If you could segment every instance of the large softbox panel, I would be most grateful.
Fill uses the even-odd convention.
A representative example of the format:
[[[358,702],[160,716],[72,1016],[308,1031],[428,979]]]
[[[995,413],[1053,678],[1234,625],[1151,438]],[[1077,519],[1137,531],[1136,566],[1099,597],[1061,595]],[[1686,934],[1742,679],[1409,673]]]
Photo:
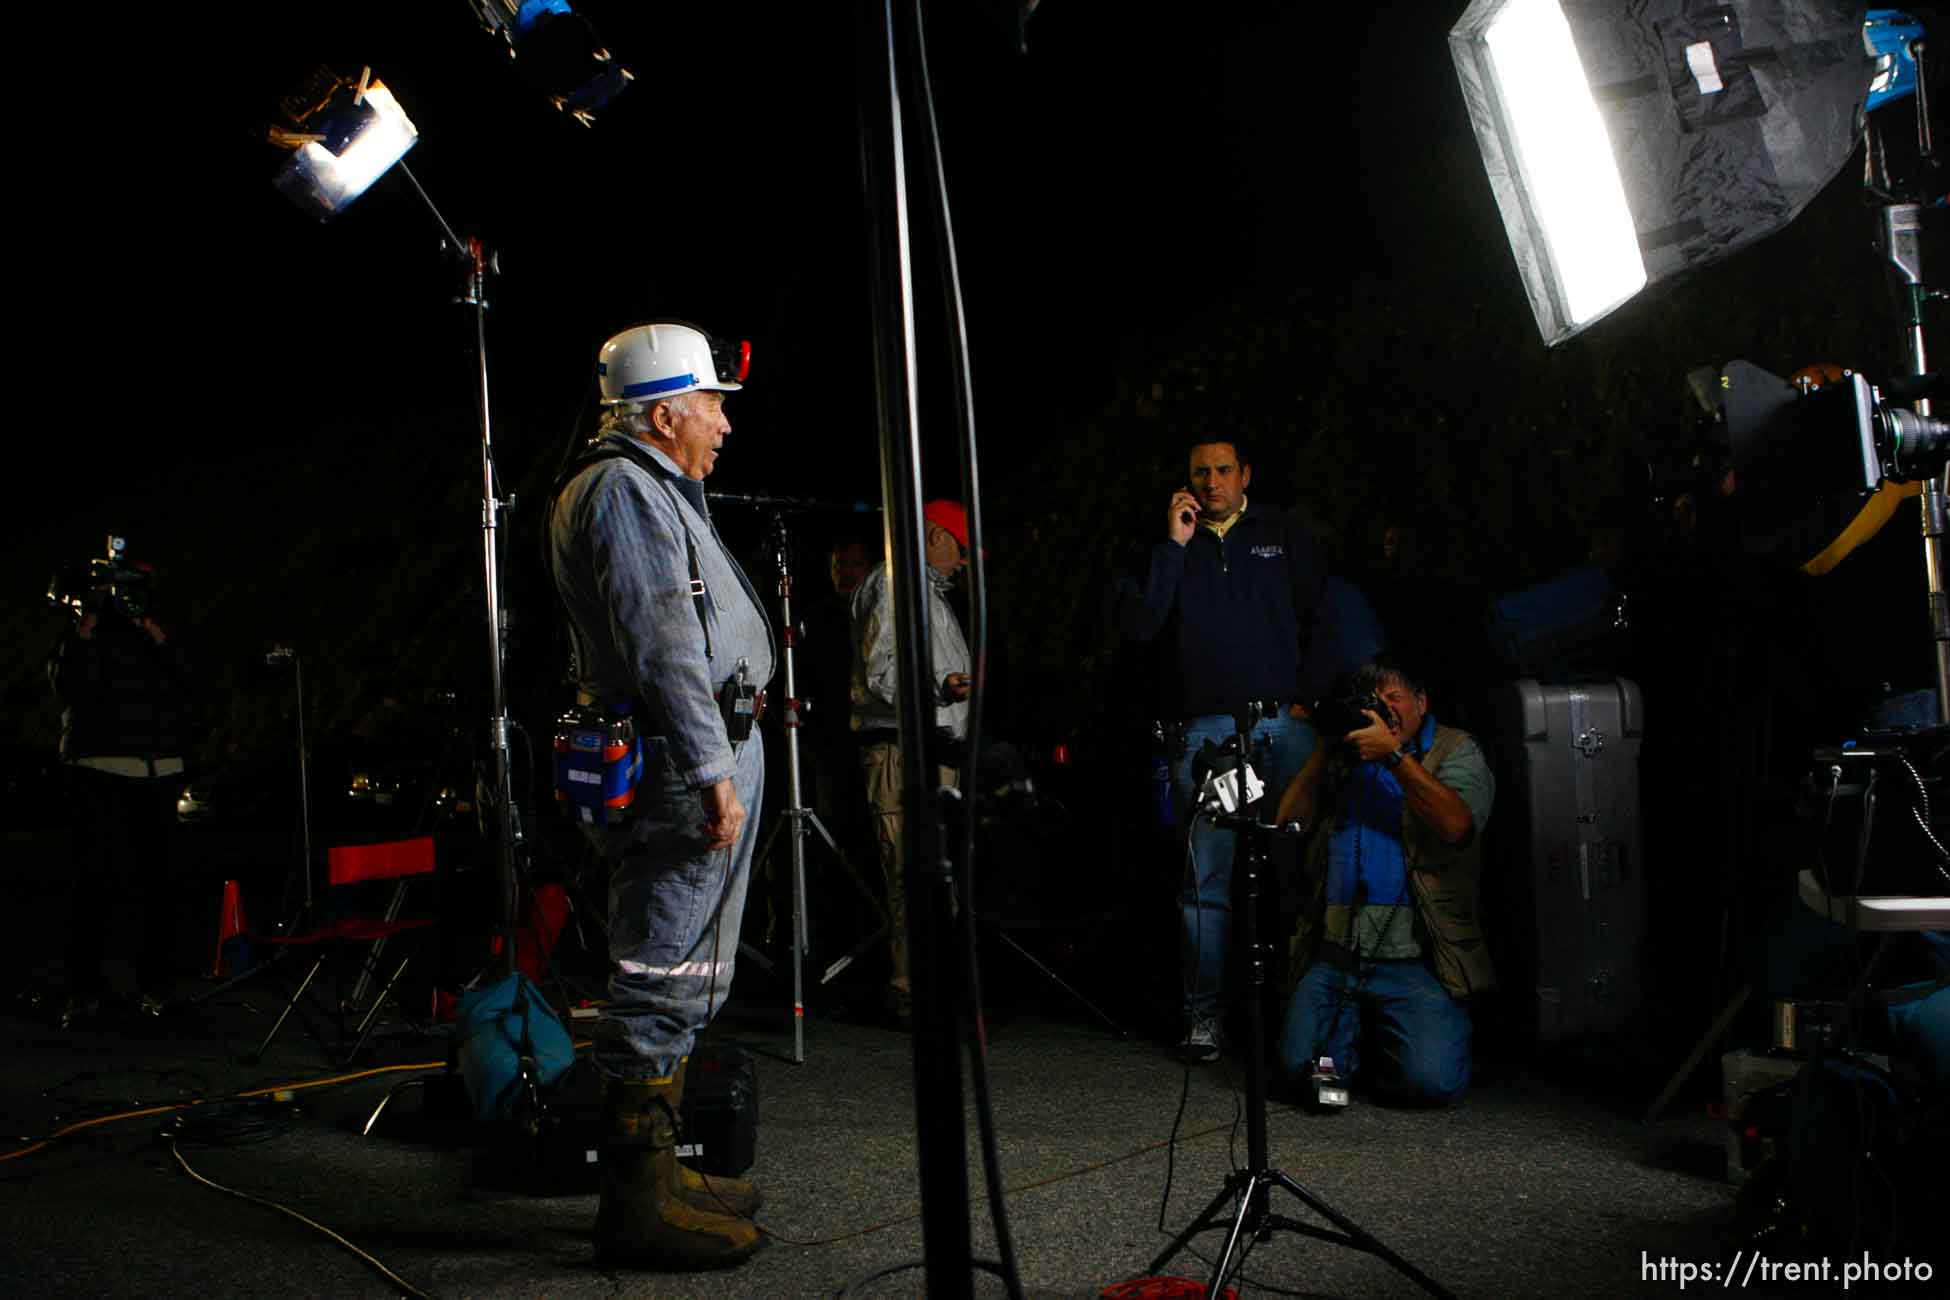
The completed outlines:
[[[1787,224],[1844,167],[1860,134],[1875,64],[1863,36],[1865,7],[1828,0],[1563,0],[1560,6],[1616,162],[1649,284],[1730,254]],[[1554,160],[1520,156],[1485,34],[1512,0],[1474,0],[1450,34],[1451,51],[1488,174],[1542,336],[1553,346],[1609,313],[1619,301],[1579,321],[1568,312],[1549,244],[1528,192],[1530,175]]]

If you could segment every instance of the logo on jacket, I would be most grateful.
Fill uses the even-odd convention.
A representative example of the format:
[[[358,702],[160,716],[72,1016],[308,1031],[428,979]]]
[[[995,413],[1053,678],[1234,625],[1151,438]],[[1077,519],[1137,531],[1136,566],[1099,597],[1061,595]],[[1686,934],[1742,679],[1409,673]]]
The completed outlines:
[[[1283,544],[1273,543],[1254,545],[1249,553],[1255,558],[1281,558],[1284,554]]]

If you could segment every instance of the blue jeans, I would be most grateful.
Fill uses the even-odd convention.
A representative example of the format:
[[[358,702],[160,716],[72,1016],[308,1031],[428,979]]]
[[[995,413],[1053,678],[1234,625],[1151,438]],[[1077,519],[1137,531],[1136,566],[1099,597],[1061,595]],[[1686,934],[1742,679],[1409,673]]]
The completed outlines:
[[[1933,1095],[1950,1093],[1950,987],[1943,987],[1923,996],[1890,1004],[1886,1011],[1892,1051],[1914,1059],[1923,1073],[1925,1085]],[[1950,932],[1920,932],[1915,936],[1925,949],[1929,965],[1934,966],[1939,975],[1950,974]],[[1912,991],[1928,987],[1925,983],[1909,986]]]
[[[1237,832],[1213,827],[1202,817],[1191,832],[1192,877],[1180,894],[1184,928],[1183,965],[1186,1016],[1194,1020],[1218,1015],[1229,987],[1233,865]],[[1311,726],[1284,713],[1261,721],[1254,727],[1252,766],[1266,786],[1266,814],[1269,818],[1282,792],[1313,752],[1316,738]],[[1235,722],[1230,715],[1206,715],[1190,720],[1185,727],[1186,752],[1173,767],[1173,796],[1181,825],[1188,821],[1196,792],[1191,776],[1194,759],[1205,739],[1219,744],[1235,733]]]
[[[630,1079],[668,1078],[690,1051],[696,1036],[724,1005],[732,980],[759,819],[765,767],[763,741],[755,736],[735,749],[733,781],[748,815],[731,849],[706,850],[702,802],[666,760],[652,762],[639,788],[633,820],[614,827],[584,827],[611,867],[609,903],[610,1003],[597,1029],[594,1059],[605,1075]]]
[[[1336,961],[1322,955],[1311,964],[1289,1003],[1278,1047],[1278,1067],[1288,1084],[1304,1088],[1316,1056],[1332,1056],[1341,1079],[1368,1084],[1399,1104],[1442,1106],[1460,1096],[1469,1082],[1472,1023],[1466,1008],[1455,1000],[1420,959]]]

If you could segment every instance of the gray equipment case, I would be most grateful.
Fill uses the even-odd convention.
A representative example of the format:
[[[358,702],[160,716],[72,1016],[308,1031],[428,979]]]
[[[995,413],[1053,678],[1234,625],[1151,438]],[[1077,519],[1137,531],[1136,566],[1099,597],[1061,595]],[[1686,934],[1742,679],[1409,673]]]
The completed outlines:
[[[1539,1044],[1603,1036],[1632,1026],[1643,1009],[1646,918],[1639,775],[1643,700],[1637,684],[1621,678],[1590,683],[1545,685],[1527,678],[1510,684],[1500,704],[1496,740],[1500,782],[1499,845],[1495,860],[1501,927],[1510,945],[1508,987],[1533,990],[1532,1014]]]

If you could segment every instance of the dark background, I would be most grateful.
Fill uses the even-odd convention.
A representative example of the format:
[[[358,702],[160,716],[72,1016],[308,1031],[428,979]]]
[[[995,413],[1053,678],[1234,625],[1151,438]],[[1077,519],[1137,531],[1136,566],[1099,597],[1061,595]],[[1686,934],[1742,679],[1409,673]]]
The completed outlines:
[[[268,183],[280,156],[260,136],[277,100],[313,63],[375,68],[421,128],[408,164],[452,225],[500,250],[488,339],[498,468],[518,503],[505,533],[512,709],[538,732],[561,702],[553,610],[535,558],[542,492],[591,405],[594,349],[633,320],[673,314],[754,342],[754,369],[712,488],[878,500],[878,462],[850,7],[635,4],[579,3],[639,80],[590,130],[554,111],[523,83],[463,4],[232,11],[89,32],[28,28],[34,113],[16,194],[16,416],[0,634],[0,741],[45,754],[59,723],[39,665],[62,620],[42,599],[47,574],[121,532],[161,574],[161,618],[205,685],[206,768],[290,751],[291,690],[256,669],[274,641],[300,647],[315,735],[345,734],[389,698],[411,714],[450,694],[462,718],[486,716],[472,337],[434,223],[402,177],[390,176],[326,227],[292,210]],[[1487,598],[1598,558],[1641,598],[1633,671],[1648,687],[1648,761],[1669,777],[1647,802],[1681,840],[1742,792],[1710,779],[1720,723],[1758,709],[1784,720],[1768,742],[1783,756],[1847,728],[1869,699],[1930,680],[1921,559],[1911,510],[1833,576],[1814,584],[1672,528],[1669,502],[1700,435],[1685,373],[1741,356],[1778,373],[1823,360],[1893,376],[1902,356],[1853,165],[1789,229],[1723,264],[1644,294],[1587,334],[1548,352],[1537,338],[1457,91],[1444,36],[1463,6],[1386,6],[1358,16],[1294,4],[1098,4],[1050,0],[1018,55],[996,4],[933,4],[934,70],[970,320],[997,635],[996,731],[1030,745],[1110,749],[1133,720],[1134,668],[1107,633],[1102,598],[1130,547],[1152,539],[1191,433],[1229,434],[1251,449],[1254,499],[1304,509],[1336,565],[1386,597],[1399,634],[1437,653],[1437,711],[1460,715],[1497,679],[1477,632]],[[939,315],[923,287],[924,471],[929,495],[958,494]],[[727,508],[719,522],[762,576],[756,522]],[[809,524],[801,593],[819,591],[825,537]],[[1384,565],[1379,537],[1391,522],[1407,530],[1402,555]],[[1907,106],[1885,116],[1893,140],[1911,133]]]

